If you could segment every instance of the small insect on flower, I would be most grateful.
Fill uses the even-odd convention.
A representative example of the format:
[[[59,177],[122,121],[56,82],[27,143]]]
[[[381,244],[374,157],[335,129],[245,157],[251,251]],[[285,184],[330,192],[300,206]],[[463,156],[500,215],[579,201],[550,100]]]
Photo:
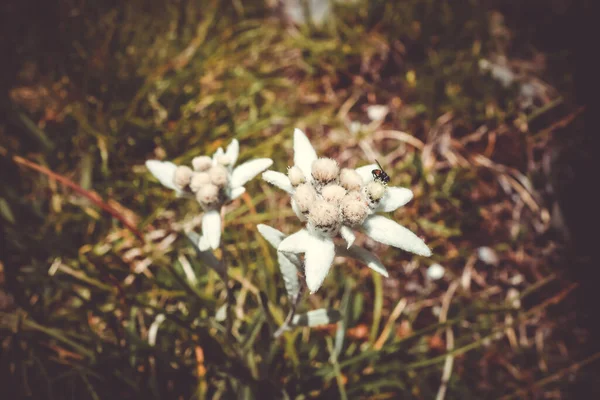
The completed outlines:
[[[376,169],[372,170],[372,173],[374,181],[378,181],[385,185],[389,183],[390,179],[389,175],[385,172],[378,161],[376,160],[377,164],[379,167],[379,169]]]

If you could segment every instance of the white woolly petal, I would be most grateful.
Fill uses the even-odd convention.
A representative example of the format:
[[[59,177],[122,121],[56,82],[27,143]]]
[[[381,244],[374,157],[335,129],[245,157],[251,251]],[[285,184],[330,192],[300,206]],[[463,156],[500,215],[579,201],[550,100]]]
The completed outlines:
[[[300,284],[298,277],[298,271],[301,265],[300,259],[297,254],[278,252],[277,254],[279,267],[282,274],[286,290],[290,298],[295,298],[299,292]]]
[[[377,272],[386,277],[389,277],[388,273],[386,269],[377,256],[373,253],[365,249],[360,247],[354,246],[348,249],[346,249],[341,246],[336,246],[336,252],[340,255],[354,258],[364,263],[371,269]]]
[[[230,197],[231,200],[233,200],[237,198],[243,194],[247,190],[243,187],[239,187],[232,189],[229,197]]]
[[[347,243],[347,248],[350,248],[354,242],[356,238],[356,237],[352,229],[346,226],[342,226],[340,230],[340,233],[342,237]]]
[[[366,218],[362,226],[366,234],[376,241],[424,256],[431,256],[431,251],[421,239],[409,230],[390,219],[377,215],[373,215]]]
[[[299,219],[300,221],[304,222],[308,219],[307,218],[304,214],[303,215],[296,201],[292,198],[291,201],[291,207],[294,212]]]
[[[213,155],[212,160],[213,165],[217,165],[219,157],[225,154],[225,153],[221,147],[219,147],[215,152]]]
[[[262,178],[267,182],[274,185],[292,195],[294,189],[293,188],[287,175],[282,173],[270,170],[266,170],[262,175]]]
[[[226,149],[225,154],[229,159],[230,163],[229,165],[233,166],[236,162],[239,154],[239,143],[237,139],[233,139]]]
[[[286,237],[284,233],[278,230],[267,225],[262,224],[258,224],[257,228],[259,232],[273,247],[277,248]],[[287,260],[292,262],[295,266],[299,267],[301,264],[299,259],[297,255],[293,253],[279,251],[277,255],[287,258]],[[281,258],[280,263],[281,265]]]
[[[257,224],[257,228],[259,232],[273,247],[278,248],[281,242],[285,237],[286,235],[282,232],[278,230],[267,225],[261,224]]]
[[[204,252],[210,249],[210,244],[206,236],[205,235],[201,235],[199,240],[197,245],[198,245],[199,250],[202,252]]]
[[[272,165],[273,161],[268,158],[262,158],[249,161],[237,167],[233,170],[230,184],[232,188],[240,187]]]
[[[307,180],[311,181],[312,171],[312,163],[317,159],[317,155],[307,136],[299,129],[295,129],[294,132],[293,142],[294,152],[294,164],[300,168]]]
[[[379,166],[376,164],[368,164],[370,165],[363,166],[356,169],[355,170],[361,177],[363,181],[363,183],[367,183],[368,182],[373,181],[373,177],[372,172],[375,169],[379,169]]]
[[[209,244],[212,249],[216,249],[220,246],[221,226],[221,217],[219,211],[215,210],[212,210],[205,212],[202,218],[202,228],[203,236],[206,236]]]
[[[161,184],[170,189],[174,190],[178,193],[183,192],[175,186],[174,180],[175,172],[177,167],[174,163],[167,161],[152,160],[148,160],[145,164],[149,171],[158,179]]]
[[[305,253],[310,241],[311,235],[306,229],[302,229],[297,232],[293,234],[282,240],[278,247],[278,251],[293,253]]]
[[[284,279],[285,286],[289,296],[293,298],[298,292],[300,287],[297,273],[301,263],[298,255],[291,253],[278,252],[278,263]],[[285,237],[285,234],[274,228],[263,224],[258,224],[257,228],[259,232],[273,247],[277,248]]]
[[[413,198],[413,194],[411,190],[406,188],[396,187],[387,187],[387,188],[383,197],[380,201],[375,211],[386,212],[393,212],[398,208],[408,203]]]
[[[319,308],[321,309],[312,310],[305,313],[296,313],[293,317],[290,325],[293,327],[314,327],[337,323],[339,321],[342,319],[342,314],[337,310],[330,308]]]
[[[324,279],[327,275],[329,271],[335,256],[335,246],[331,238],[327,237],[322,237],[311,235],[310,234],[308,246],[305,253],[305,273],[307,286],[312,294],[320,288]]]

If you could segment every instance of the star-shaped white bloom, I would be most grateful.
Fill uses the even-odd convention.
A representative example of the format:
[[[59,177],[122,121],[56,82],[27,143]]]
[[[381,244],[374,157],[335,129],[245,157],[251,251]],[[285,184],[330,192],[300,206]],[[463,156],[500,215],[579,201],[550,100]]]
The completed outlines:
[[[203,156],[195,157],[192,161],[192,168],[185,166],[178,166],[168,161],[150,160],[146,161],[146,165],[150,172],[165,186],[175,191],[178,196],[194,196],[205,211],[202,220],[202,227],[203,233],[198,244],[200,249],[204,251],[210,248],[215,249],[220,246],[221,226],[220,210],[222,205],[242,195],[245,191],[243,185],[272,165],[272,160],[268,158],[262,158],[249,161],[235,168],[234,167],[239,154],[239,142],[234,138],[225,151],[221,147],[214,153],[213,157]]]
[[[402,206],[412,199],[413,195],[409,189],[397,187],[388,187],[384,181],[373,177],[373,171],[379,168],[374,164],[361,167],[355,170],[349,169],[339,169],[336,161],[325,158],[319,158],[307,137],[301,130],[297,129],[294,132],[294,166],[289,169],[287,175],[274,171],[265,171],[262,176],[268,182],[275,185],[289,193],[292,198],[292,208],[301,221],[306,221],[306,227],[282,240],[278,247],[278,251],[290,253],[304,253],[306,283],[311,292],[317,291],[328,273],[336,253],[342,255],[342,248],[334,245],[333,238],[339,234],[347,241],[346,251],[361,251],[364,257],[378,258],[366,250],[352,247],[355,237],[353,228],[360,229],[370,237],[376,241],[424,256],[431,256],[431,251],[423,241],[409,230],[390,219],[376,214],[378,212],[391,212]],[[387,272],[381,263],[373,263],[369,266],[387,277]]]

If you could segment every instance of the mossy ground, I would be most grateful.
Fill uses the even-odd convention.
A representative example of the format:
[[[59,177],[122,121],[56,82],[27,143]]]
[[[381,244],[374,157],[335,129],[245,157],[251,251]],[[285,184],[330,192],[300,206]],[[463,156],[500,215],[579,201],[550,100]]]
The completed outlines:
[[[552,135],[577,120],[578,110],[569,104],[569,77],[542,68],[544,58],[485,1],[374,1],[336,7],[324,25],[293,26],[277,9],[259,1],[157,2],[134,0],[126,2],[58,2],[58,6],[41,5],[39,23],[19,33],[18,56],[6,62],[11,89],[1,104],[7,120],[0,125],[0,209],[3,221],[0,289],[6,303],[0,302],[1,380],[14,398],[277,398],[284,392],[292,398],[434,398],[447,379],[447,398],[545,398],[570,395],[566,376],[599,357],[581,351],[587,332],[573,327],[572,292],[576,286],[563,276],[563,239],[549,188]],[[320,290],[303,304],[303,310],[329,306],[341,310],[343,322],[319,329],[294,329],[275,342],[270,336],[289,308],[273,249],[258,235],[255,225],[262,222],[290,234],[300,226],[284,194],[257,178],[247,186],[247,195],[229,205],[223,238],[236,300],[231,332],[213,316],[225,297],[224,283],[196,259],[181,230],[198,227],[199,206],[175,197],[154,180],[143,165],[149,157],[188,163],[196,155],[212,153],[235,137],[241,142],[241,158],[272,157],[279,172],[291,163],[292,128],[304,128],[318,151],[352,168],[379,159],[395,185],[412,188],[415,198],[391,217],[425,238],[435,255],[429,260],[369,242],[392,274],[387,280],[351,261],[339,260]],[[481,59],[502,60],[520,77],[507,87],[479,68]],[[387,105],[389,112],[383,121],[370,121],[366,114],[371,105]],[[425,274],[430,264],[439,262],[446,270],[443,280],[431,282]],[[8,15],[18,21],[33,5],[11,1]],[[148,344],[148,333],[158,314],[165,314],[154,347]],[[533,104],[525,105],[521,88],[531,81],[538,85]],[[480,247],[491,248],[498,260],[490,265],[479,256]],[[197,281],[187,279],[181,264],[189,262]],[[549,54],[551,60],[563,60],[564,55]]]

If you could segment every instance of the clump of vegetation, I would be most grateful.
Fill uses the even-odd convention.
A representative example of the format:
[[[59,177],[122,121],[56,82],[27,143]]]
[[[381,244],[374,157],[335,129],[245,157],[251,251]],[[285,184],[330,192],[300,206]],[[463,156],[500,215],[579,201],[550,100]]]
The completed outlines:
[[[547,196],[545,161],[553,132],[576,120],[579,111],[544,80],[543,57],[530,51],[511,52],[514,36],[501,15],[480,1],[336,2],[323,23],[294,24],[282,8],[269,1],[150,2],[135,0],[81,5],[62,0],[54,15],[56,24],[44,24],[51,48],[35,28],[21,39],[12,87],[1,105],[8,121],[0,125],[0,209],[3,249],[0,259],[0,381],[6,382],[7,398],[311,398],[521,398],[539,393],[567,395],[569,388],[563,377],[600,358],[580,351],[586,332],[571,329],[570,296],[576,285],[561,275],[562,240],[552,233],[553,215]],[[196,156],[214,153],[234,141],[240,145],[239,164],[268,156],[279,169],[290,164],[294,126],[310,135],[317,152],[350,169],[378,160],[391,180],[367,191],[375,203],[394,186],[410,188],[414,196],[405,206],[384,208],[395,221],[416,233],[409,250],[430,258],[401,253],[361,236],[353,240],[381,258],[372,270],[351,258],[333,259],[327,278],[310,280],[312,295],[302,292],[285,269],[300,260],[270,248],[298,229],[298,218],[289,205],[290,197],[260,179],[232,184],[234,169],[223,163],[215,196],[189,202],[157,185],[144,163],[152,158],[157,166],[193,165]],[[181,171],[176,191],[202,196],[190,186],[192,170]],[[202,219],[208,213],[226,229],[206,232]],[[8,13],[16,18],[25,9],[15,5]]]

